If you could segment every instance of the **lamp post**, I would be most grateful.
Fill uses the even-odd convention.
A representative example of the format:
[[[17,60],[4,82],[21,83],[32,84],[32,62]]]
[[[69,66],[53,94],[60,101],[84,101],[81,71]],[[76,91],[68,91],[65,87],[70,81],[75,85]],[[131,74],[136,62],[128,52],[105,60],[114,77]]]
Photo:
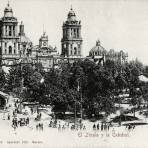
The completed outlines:
[[[74,108],[74,112],[75,116],[74,121],[74,128],[76,128],[76,117],[77,119],[76,112],[76,101],[75,99]]]
[[[80,92],[80,112],[81,118],[80,123],[82,124],[83,113],[82,100],[82,85],[81,87],[81,91],[80,88],[80,80],[79,82],[80,78],[77,79],[78,83],[78,92]]]
[[[21,75],[21,85],[20,98],[20,113],[22,113],[22,95],[21,95],[23,92],[23,87],[24,83],[23,85],[24,81],[22,74],[22,63],[21,62],[23,61],[20,61],[20,65]]]

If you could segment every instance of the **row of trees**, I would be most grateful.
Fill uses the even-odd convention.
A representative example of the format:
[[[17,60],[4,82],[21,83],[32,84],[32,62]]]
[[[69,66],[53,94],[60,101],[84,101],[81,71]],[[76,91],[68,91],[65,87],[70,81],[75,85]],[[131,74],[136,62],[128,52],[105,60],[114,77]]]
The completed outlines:
[[[118,97],[125,89],[129,93],[131,98],[132,98],[131,102],[134,106],[138,104],[139,98],[143,98],[147,99],[148,94],[147,85],[144,83],[140,82],[138,77],[141,73],[148,76],[148,70],[147,66],[143,66],[139,61],[135,60],[128,63],[122,64],[109,60],[104,63],[104,65],[99,65],[92,61],[86,59],[77,61],[72,64],[69,63],[61,64],[58,69],[52,69],[46,73],[40,63],[33,66],[31,64],[19,65],[10,68],[9,74],[5,74],[2,70],[0,77],[0,84],[2,89],[8,92],[13,92],[21,97],[25,101],[37,101],[41,104],[49,104],[53,107],[53,111],[58,112],[64,112],[69,111],[73,112],[76,106],[78,113],[80,109],[80,105],[83,105],[83,111],[86,115],[90,117],[93,115],[98,116],[100,112],[104,112],[108,114],[115,112],[114,104],[122,100]],[[42,78],[44,78],[44,82],[40,82]]]

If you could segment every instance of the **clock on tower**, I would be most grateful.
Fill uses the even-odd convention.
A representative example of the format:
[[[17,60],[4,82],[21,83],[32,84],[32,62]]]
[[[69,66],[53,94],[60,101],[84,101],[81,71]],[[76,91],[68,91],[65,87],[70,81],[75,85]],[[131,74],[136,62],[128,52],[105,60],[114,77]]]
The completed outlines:
[[[43,46],[46,46],[47,44],[47,42],[45,40],[43,43]]]

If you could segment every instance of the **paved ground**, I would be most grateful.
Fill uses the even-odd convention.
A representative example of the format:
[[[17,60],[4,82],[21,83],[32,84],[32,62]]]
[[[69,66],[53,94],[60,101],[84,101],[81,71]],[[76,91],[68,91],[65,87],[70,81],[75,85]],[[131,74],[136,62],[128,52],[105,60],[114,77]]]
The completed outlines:
[[[42,131],[38,131],[36,130],[36,126],[37,122],[35,121],[34,120],[35,114],[33,115],[28,115],[31,119],[30,123],[28,126],[18,127],[15,131],[12,127],[11,124],[12,124],[11,120],[7,120],[6,118],[8,113],[4,113],[1,110],[0,115],[0,148],[55,148],[70,148],[70,147],[74,148],[78,147],[87,148],[121,148],[147,148],[148,146],[147,138],[148,136],[148,125],[138,126],[133,130],[131,131],[126,130],[125,127],[113,127],[107,132],[93,131],[92,128],[93,123],[87,122],[89,121],[84,121],[85,126],[86,124],[87,130],[83,131],[71,131],[70,129],[59,131],[55,128],[48,128],[49,120],[46,116],[47,115],[43,115],[44,117],[41,123],[44,123],[44,130]],[[13,98],[10,98],[9,104],[13,105],[8,110],[10,113],[11,116],[14,108],[14,102]]]

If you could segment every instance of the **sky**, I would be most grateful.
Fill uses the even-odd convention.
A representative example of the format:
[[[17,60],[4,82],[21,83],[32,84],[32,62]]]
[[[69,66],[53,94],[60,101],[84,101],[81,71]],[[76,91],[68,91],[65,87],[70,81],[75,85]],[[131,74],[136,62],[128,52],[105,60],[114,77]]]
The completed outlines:
[[[82,50],[83,56],[87,56],[91,48],[95,46],[97,40],[99,39],[103,47],[107,50],[113,49],[117,51],[123,50],[123,51],[128,53],[130,60],[137,58],[143,63],[148,65],[148,16],[148,0],[78,0],[17,0],[9,0],[10,6],[12,7],[15,17],[17,17],[19,24],[22,20],[25,26],[25,31],[26,35],[30,38],[34,45],[37,45],[40,37],[45,30],[49,39],[49,44],[57,47],[60,54],[61,52],[62,24],[67,19],[67,15],[72,5],[72,7],[76,14],[78,20],[81,20],[82,26],[83,48]],[[4,9],[9,1],[7,0],[0,0],[0,17],[2,17],[4,13]]]

